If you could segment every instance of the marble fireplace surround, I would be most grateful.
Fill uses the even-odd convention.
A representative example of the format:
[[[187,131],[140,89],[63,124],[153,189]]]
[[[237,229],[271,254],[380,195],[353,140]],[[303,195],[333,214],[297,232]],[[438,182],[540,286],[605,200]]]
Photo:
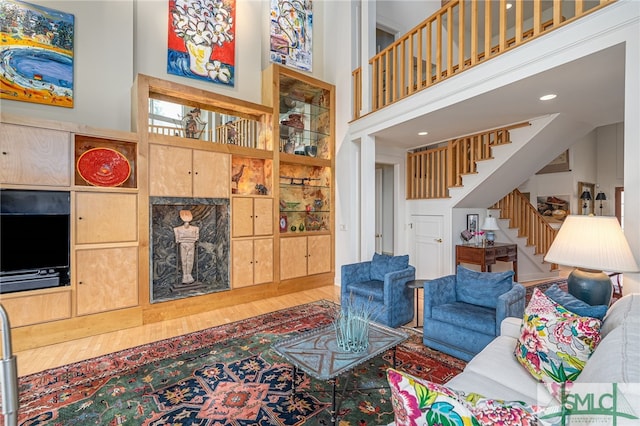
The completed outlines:
[[[151,220],[150,237],[150,258],[151,302],[153,303],[178,299],[221,291],[230,290],[230,248],[229,199],[212,198],[150,197],[150,216]],[[183,274],[179,247],[173,228],[183,226],[184,222],[180,217],[180,210],[189,210],[193,218],[189,226],[199,227],[199,238],[195,244],[194,259],[192,272],[194,283],[183,284]]]

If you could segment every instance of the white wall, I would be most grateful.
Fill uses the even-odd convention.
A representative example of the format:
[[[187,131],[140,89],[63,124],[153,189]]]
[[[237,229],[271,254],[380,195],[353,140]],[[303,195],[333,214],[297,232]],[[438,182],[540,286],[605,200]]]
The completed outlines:
[[[609,216],[615,215],[615,187],[624,187],[624,127],[622,122],[614,125],[604,126],[597,129],[597,185],[596,192],[601,191],[606,195],[607,199],[603,204],[602,215]],[[600,202],[596,201],[596,214],[600,216]]]

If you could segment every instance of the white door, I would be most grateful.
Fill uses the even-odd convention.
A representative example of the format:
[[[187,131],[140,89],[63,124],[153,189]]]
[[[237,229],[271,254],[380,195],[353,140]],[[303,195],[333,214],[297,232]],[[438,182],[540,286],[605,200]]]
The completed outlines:
[[[444,254],[443,233],[443,216],[419,215],[412,215],[413,258],[412,262],[416,268],[416,279],[430,279],[440,277],[444,275],[444,266],[443,262]]]

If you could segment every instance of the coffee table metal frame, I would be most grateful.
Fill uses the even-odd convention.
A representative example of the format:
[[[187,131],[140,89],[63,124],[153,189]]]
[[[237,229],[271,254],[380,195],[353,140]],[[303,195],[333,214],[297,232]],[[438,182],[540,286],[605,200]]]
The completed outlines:
[[[393,349],[393,367],[396,363],[396,346],[408,339],[409,335],[400,330],[393,329],[371,321],[369,332],[369,345],[367,350],[359,353],[341,351],[337,346],[335,329],[333,325],[326,326],[286,339],[276,342],[271,346],[275,351],[293,365],[294,369],[292,378],[293,382],[293,392],[295,396],[295,384],[296,370],[300,369],[316,379],[329,381],[332,386],[332,406],[330,411],[332,424],[335,425],[337,420],[336,389],[337,378],[341,375],[351,371],[356,367],[367,361],[376,357],[388,350]]]

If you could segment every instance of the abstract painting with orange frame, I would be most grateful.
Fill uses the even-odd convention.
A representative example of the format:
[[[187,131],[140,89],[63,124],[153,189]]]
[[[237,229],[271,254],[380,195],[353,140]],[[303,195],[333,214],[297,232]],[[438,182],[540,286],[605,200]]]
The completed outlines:
[[[1,0],[0,5],[0,98],[72,108],[74,103],[73,45],[74,29],[74,15],[17,0]]]

